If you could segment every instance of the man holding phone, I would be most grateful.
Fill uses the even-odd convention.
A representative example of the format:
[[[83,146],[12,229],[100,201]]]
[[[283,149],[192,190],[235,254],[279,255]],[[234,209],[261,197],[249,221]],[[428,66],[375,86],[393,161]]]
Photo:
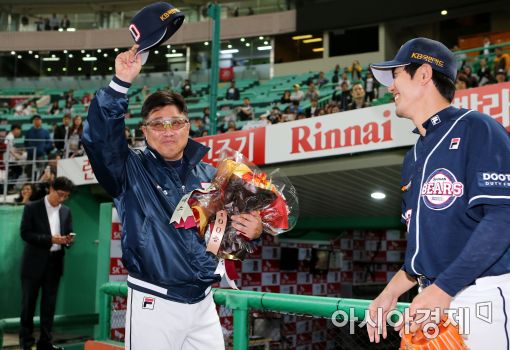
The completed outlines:
[[[33,335],[33,320],[38,294],[41,289],[40,330],[40,336],[37,346],[37,350],[44,350],[63,349],[52,344],[52,328],[59,282],[63,273],[64,257],[64,247],[69,247],[73,242],[74,236],[70,209],[62,204],[70,195],[75,185],[67,177],[57,177],[50,185],[49,194],[43,198],[27,204],[24,209],[20,230],[21,237],[25,242],[25,246],[21,264],[22,300],[22,309],[20,319],[20,331],[19,335],[21,350],[30,349],[35,342]]]

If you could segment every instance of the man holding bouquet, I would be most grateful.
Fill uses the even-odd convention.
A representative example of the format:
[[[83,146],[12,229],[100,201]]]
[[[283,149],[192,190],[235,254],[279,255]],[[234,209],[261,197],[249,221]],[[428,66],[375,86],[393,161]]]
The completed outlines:
[[[113,198],[122,222],[122,240],[123,262],[128,271],[128,295],[126,319],[126,349],[224,349],[223,337],[210,286],[221,279],[221,275],[215,273],[219,260],[211,253],[206,251],[205,240],[198,235],[196,228],[177,228],[169,222],[173,213],[183,195],[197,188],[205,188],[214,176],[216,169],[200,161],[210,149],[189,138],[190,125],[185,101],[180,94],[161,91],[149,95],[142,106],[143,130],[147,145],[144,151],[130,149],[124,136],[124,115],[128,108],[127,91],[141,70],[142,59],[138,45],[134,45],[130,50],[119,54],[115,62],[115,76],[109,86],[99,90],[91,103],[83,136],[83,143],[98,181]],[[258,239],[263,229],[259,213],[251,212],[232,216],[232,226],[249,240]]]

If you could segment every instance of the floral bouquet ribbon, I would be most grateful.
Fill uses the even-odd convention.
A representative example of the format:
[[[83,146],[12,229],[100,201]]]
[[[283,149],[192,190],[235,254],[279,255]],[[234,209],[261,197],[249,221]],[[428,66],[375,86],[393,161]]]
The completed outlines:
[[[297,221],[299,209],[297,194],[289,179],[277,169],[268,174],[262,171],[248,161],[238,152],[220,161],[218,165],[216,174],[209,188],[205,190],[195,190],[189,193],[182,198],[172,217],[170,222],[176,226],[185,228],[196,227],[200,236],[206,241],[207,249],[221,259],[236,260],[243,260],[247,254],[253,252],[253,244],[242,234],[232,227],[230,216],[257,211],[260,215],[265,232],[274,236],[290,230],[294,227]]]

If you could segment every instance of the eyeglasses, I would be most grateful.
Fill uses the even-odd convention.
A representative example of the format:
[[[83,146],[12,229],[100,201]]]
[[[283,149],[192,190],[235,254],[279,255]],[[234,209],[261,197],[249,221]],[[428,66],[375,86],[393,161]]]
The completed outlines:
[[[144,123],[144,125],[149,127],[152,130],[158,132],[162,132],[166,129],[168,128],[173,130],[177,130],[182,129],[185,125],[189,123],[189,119],[182,117],[171,117],[173,118],[162,120],[154,120]]]

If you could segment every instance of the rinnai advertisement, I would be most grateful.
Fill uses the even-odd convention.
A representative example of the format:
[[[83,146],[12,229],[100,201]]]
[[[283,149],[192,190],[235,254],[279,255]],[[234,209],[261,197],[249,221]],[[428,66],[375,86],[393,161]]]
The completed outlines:
[[[251,161],[258,165],[270,164],[325,157],[410,146],[415,143],[417,135],[412,132],[414,125],[410,120],[397,117],[395,113],[395,104],[389,104],[295,121],[258,128],[198,138],[195,140],[211,148],[203,160],[215,165],[225,148],[238,150]],[[510,82],[458,91],[453,102],[454,106],[478,110],[492,116],[510,132]],[[68,176],[76,185],[81,185],[97,183],[87,156],[61,160],[58,166],[58,176]]]
[[[267,164],[285,162],[304,159],[325,157],[346,154],[355,153],[413,145],[416,141],[417,135],[411,132],[415,128],[410,120],[398,118],[395,114],[395,107],[393,103],[380,106],[333,114],[286,123],[273,125],[266,128],[265,160]]]

